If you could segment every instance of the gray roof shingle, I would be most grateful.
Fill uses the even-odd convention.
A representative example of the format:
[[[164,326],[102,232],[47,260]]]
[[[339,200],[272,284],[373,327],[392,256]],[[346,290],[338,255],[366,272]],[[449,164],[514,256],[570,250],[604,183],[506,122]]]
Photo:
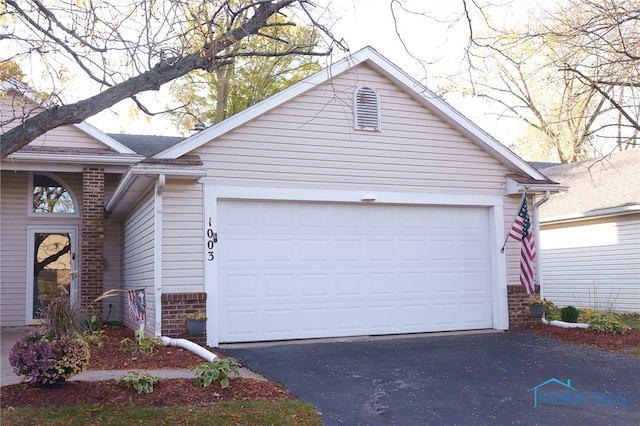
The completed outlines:
[[[182,137],[147,135],[115,134],[107,134],[112,138],[139,154],[147,158],[151,157],[156,154],[176,144],[185,139]]]
[[[553,180],[569,187],[568,193],[554,195],[540,207],[541,218],[554,218],[587,213],[595,216],[599,210],[609,209],[626,206],[640,205],[640,149],[637,148],[615,153],[598,159],[591,159],[569,164],[564,164],[540,169],[543,174]]]

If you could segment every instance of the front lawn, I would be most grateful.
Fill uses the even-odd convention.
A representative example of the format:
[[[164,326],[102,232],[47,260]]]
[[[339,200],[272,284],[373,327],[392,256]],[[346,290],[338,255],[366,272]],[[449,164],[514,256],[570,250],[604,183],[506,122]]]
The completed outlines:
[[[311,404],[295,400],[267,402],[222,402],[207,406],[169,407],[114,406],[106,405],[81,405],[65,407],[26,407],[6,408],[1,410],[2,415],[0,421],[3,426],[22,425],[89,425],[102,424],[127,426],[133,424],[164,425],[299,425],[319,426],[321,423],[319,415]]]

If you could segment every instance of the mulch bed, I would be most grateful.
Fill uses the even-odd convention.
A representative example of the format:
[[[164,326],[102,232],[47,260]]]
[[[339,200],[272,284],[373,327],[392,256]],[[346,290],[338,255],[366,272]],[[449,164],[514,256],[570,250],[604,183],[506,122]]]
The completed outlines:
[[[232,379],[230,387],[223,389],[215,383],[207,388],[197,388],[195,379],[165,379],[158,383],[151,394],[138,394],[134,389],[117,385],[115,380],[91,382],[75,381],[66,382],[63,389],[45,389],[29,383],[5,386],[1,388],[1,404],[3,408],[21,406],[52,406],[75,405],[83,403],[101,403],[113,405],[166,406],[206,405],[221,401],[243,401],[278,400],[294,398],[280,385],[272,382],[241,378]],[[205,361],[191,352],[179,348],[159,346],[156,354],[131,353],[120,349],[119,342],[126,337],[134,339],[134,332],[125,328],[103,329],[109,338],[103,348],[92,348],[89,370],[141,370],[171,368],[191,368]],[[623,335],[599,333],[576,328],[568,329],[539,324],[523,331],[545,337],[628,355],[632,350],[640,348],[640,330],[629,330]]]
[[[23,383],[1,387],[1,407],[34,406],[67,406],[88,403],[103,403],[112,405],[167,406],[206,405],[221,401],[249,401],[290,399],[294,398],[281,385],[267,381],[244,378],[232,378],[230,386],[222,390],[217,383],[205,388],[196,387],[195,374],[193,379],[164,379],[154,386],[153,392],[149,394],[139,394],[132,388],[118,385],[116,380],[98,381],[67,381],[62,389],[43,388],[31,383]],[[163,369],[190,369],[204,362],[202,358],[184,349],[173,347],[157,346],[157,352],[152,355],[139,352],[133,353],[120,349],[120,343],[125,337],[134,340],[134,332],[126,328],[105,328],[101,329],[108,338],[102,348],[92,347],[88,370],[140,370]]]

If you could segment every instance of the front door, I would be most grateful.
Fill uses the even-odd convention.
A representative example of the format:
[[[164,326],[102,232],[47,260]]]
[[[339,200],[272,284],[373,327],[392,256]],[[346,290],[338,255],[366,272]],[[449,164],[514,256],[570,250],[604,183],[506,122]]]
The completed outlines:
[[[29,275],[27,293],[27,322],[37,321],[41,316],[43,309],[52,298],[58,296],[63,289],[69,292],[72,303],[75,299],[76,285],[76,267],[75,263],[76,239],[76,230],[72,228],[29,228]]]

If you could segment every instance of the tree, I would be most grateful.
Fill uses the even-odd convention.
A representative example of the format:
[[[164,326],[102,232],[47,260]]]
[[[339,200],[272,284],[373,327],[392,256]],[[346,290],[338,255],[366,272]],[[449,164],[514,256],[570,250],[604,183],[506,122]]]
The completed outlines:
[[[315,50],[290,44],[276,51],[245,48],[231,49],[242,40],[270,37],[264,32],[270,28],[292,26],[302,22],[317,26],[332,40],[330,34],[312,17],[313,5],[307,0],[204,0],[136,1],[129,4],[107,1],[78,2],[73,0],[59,0],[48,6],[40,0],[5,0],[0,6],[1,40],[11,42],[8,59],[18,64],[24,59],[43,63],[42,77],[54,82],[52,98],[58,102],[25,117],[19,117],[20,123],[0,136],[2,158],[21,148],[37,137],[54,128],[79,122],[127,98],[137,100],[135,95],[148,90],[157,90],[163,85],[196,70],[212,72],[240,57],[304,55],[327,55],[330,49]],[[79,72],[101,86],[100,92],[85,99],[64,104],[62,92],[57,87]],[[152,113],[139,102],[138,106],[147,113]],[[276,20],[277,16],[286,16],[287,20]],[[276,40],[285,45],[288,40]]]
[[[614,0],[595,1],[587,0],[571,0],[555,7],[551,12],[533,10],[524,26],[510,28],[506,23],[511,16],[503,11],[505,22],[499,23],[493,21],[492,5],[479,6],[476,14],[468,14],[472,37],[468,49],[468,73],[472,93],[484,97],[501,106],[503,116],[518,118],[527,124],[529,130],[513,149],[531,158],[567,162],[579,161],[599,152],[603,142],[616,137],[618,149],[637,146],[638,121],[640,109],[640,99],[635,93],[639,86],[637,77],[640,54],[640,38],[632,27],[638,25],[640,13],[637,2]],[[478,22],[485,24],[480,29]]]
[[[183,106],[175,112],[170,113],[174,123],[185,129],[191,129],[198,125],[208,125],[216,123],[288,87],[320,69],[318,62],[316,57],[305,55],[289,55],[285,56],[273,56],[235,57],[232,62],[217,69],[212,74],[196,70],[172,83],[171,91],[172,97]],[[303,49],[305,45],[310,51],[321,42],[316,27],[297,26],[269,27],[265,32],[269,36],[261,39],[244,40],[230,48],[236,50],[240,49],[280,51],[283,44],[279,40],[285,39]],[[260,43],[269,45],[259,46]]]

